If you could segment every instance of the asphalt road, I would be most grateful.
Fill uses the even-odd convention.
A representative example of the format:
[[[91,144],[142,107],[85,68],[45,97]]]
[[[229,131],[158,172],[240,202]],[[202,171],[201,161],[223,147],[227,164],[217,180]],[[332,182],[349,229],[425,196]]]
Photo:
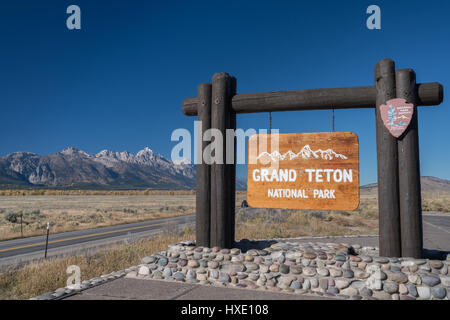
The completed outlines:
[[[430,249],[435,249],[443,251],[450,252],[450,213],[446,213],[445,215],[441,214],[434,215],[426,214],[423,215],[423,235],[424,247]]]
[[[439,226],[441,228],[445,229],[450,232],[450,213],[448,216],[434,215],[424,215],[423,217],[423,221],[426,223],[431,224],[435,226]]]
[[[105,243],[112,242],[116,239],[131,239],[135,236],[151,235],[168,229],[175,224],[179,228],[185,225],[192,225],[195,221],[195,215],[177,217],[161,219],[149,221],[91,229],[63,233],[55,234],[50,234],[48,249],[49,253],[58,251],[70,253],[75,248],[81,249],[93,247],[97,243]],[[14,257],[20,257],[21,262],[37,257],[43,257],[45,248],[45,236],[36,236],[27,238],[4,241],[0,242],[0,265],[13,264],[18,260]],[[450,214],[435,214],[437,215],[423,214],[424,234],[424,241],[425,247],[442,250],[450,250]]]
[[[48,250],[76,245],[82,245],[87,243],[110,238],[114,238],[124,236],[132,238],[136,234],[145,232],[150,234],[156,231],[167,230],[174,225],[180,226],[194,223],[195,219],[195,215],[188,215],[186,216],[160,219],[135,223],[90,229],[54,234],[50,234],[49,239]],[[44,253],[45,249],[45,236],[37,236],[33,237],[4,241],[0,242],[0,260],[18,255],[24,255],[32,253]]]

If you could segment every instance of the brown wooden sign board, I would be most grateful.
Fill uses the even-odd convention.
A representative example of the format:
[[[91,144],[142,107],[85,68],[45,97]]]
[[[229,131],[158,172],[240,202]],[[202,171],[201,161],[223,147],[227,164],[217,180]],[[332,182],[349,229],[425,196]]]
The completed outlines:
[[[277,139],[271,135],[254,135],[249,138],[248,159],[247,199],[250,206],[260,208],[310,209],[333,210],[356,210],[359,205],[359,146],[357,134],[349,132],[331,132],[327,133],[312,133],[278,134],[278,149],[275,143],[271,145],[272,139]]]

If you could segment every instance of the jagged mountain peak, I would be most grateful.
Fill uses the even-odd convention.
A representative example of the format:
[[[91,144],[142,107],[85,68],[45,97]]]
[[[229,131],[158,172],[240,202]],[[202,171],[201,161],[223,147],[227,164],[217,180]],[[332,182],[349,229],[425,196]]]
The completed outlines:
[[[150,153],[154,153],[152,149],[147,146],[145,148],[144,146],[144,150],[143,148],[140,152]]]
[[[61,151],[60,154],[67,155],[76,155],[89,156],[89,154],[84,151],[73,146],[69,146]]]
[[[154,157],[159,155],[155,153],[154,153],[152,149],[150,149],[147,145],[145,148],[137,152],[136,157]]]
[[[32,156],[40,156],[37,154],[32,152],[24,151],[18,151],[20,152],[16,152],[6,155],[6,157],[15,157]]]
[[[257,157],[257,159],[265,158],[266,160],[271,158],[273,162],[274,161],[291,160],[299,158],[304,159],[317,159],[319,158],[327,160],[332,160],[336,158],[347,159],[346,155],[339,154],[335,152],[331,149],[324,150],[318,149],[314,151],[311,148],[309,144],[304,145],[298,153],[296,153],[291,150],[289,150],[283,154],[276,150],[270,153],[265,151],[260,153]]]
[[[101,151],[96,154],[96,157],[106,157],[115,156],[116,154],[117,153],[112,151],[105,149]]]

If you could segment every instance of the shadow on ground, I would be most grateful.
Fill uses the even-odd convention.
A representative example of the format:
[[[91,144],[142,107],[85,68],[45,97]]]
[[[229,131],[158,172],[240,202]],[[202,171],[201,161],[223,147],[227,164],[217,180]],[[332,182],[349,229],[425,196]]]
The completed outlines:
[[[429,259],[432,260],[446,260],[448,254],[450,254],[450,251],[444,251],[432,249],[428,249],[424,248],[423,251],[423,258]]]
[[[278,242],[279,241],[273,240],[254,240],[243,239],[236,242],[234,247],[241,249],[240,250],[244,253],[250,250],[261,250],[265,249]],[[448,254],[450,254],[450,251],[444,251],[433,249],[429,249],[423,248],[423,258],[433,260],[446,260]],[[348,252],[351,255],[358,255],[350,246]]]

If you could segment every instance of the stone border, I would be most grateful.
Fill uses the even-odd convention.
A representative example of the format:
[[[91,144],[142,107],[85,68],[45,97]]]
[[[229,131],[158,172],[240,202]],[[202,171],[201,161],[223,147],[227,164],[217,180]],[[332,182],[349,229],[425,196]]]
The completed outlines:
[[[82,281],[80,285],[75,285],[71,287],[65,287],[59,288],[54,291],[49,292],[29,299],[30,300],[60,300],[74,295],[80,292],[100,285],[109,282],[113,281],[117,279],[122,278],[128,273],[134,271],[139,267],[131,267],[126,269],[97,277],[93,278],[89,280]]]
[[[168,250],[143,258],[140,267],[126,275],[131,278],[176,281],[225,287],[264,290],[296,294],[312,294],[343,299],[368,300],[448,300],[450,292],[450,278],[448,274],[450,254],[446,261],[408,258],[391,258],[379,257],[377,248],[342,244],[317,242],[301,243],[290,242],[284,239],[263,249],[251,248],[257,241],[242,241],[236,244],[238,248],[228,249],[196,247],[194,241],[186,241],[169,246]]]
[[[142,258],[142,264],[84,281],[77,287],[72,288],[66,287],[35,297],[30,300],[44,300],[63,299],[93,287],[122,277],[182,282],[233,288],[265,290],[287,293],[326,296],[343,299],[366,300],[390,299],[397,300],[443,300],[449,300],[450,292],[450,278],[448,271],[450,264],[450,254],[445,261],[425,259],[401,258],[386,258],[378,256],[378,248],[335,243],[312,242],[300,243],[291,241],[296,240],[371,237],[377,237],[375,234],[366,236],[347,236],[301,237],[285,239],[264,239],[252,241],[244,239],[236,243],[236,248],[228,249],[196,247],[194,241],[185,241],[169,246],[167,250]],[[263,248],[255,249],[256,244]]]

